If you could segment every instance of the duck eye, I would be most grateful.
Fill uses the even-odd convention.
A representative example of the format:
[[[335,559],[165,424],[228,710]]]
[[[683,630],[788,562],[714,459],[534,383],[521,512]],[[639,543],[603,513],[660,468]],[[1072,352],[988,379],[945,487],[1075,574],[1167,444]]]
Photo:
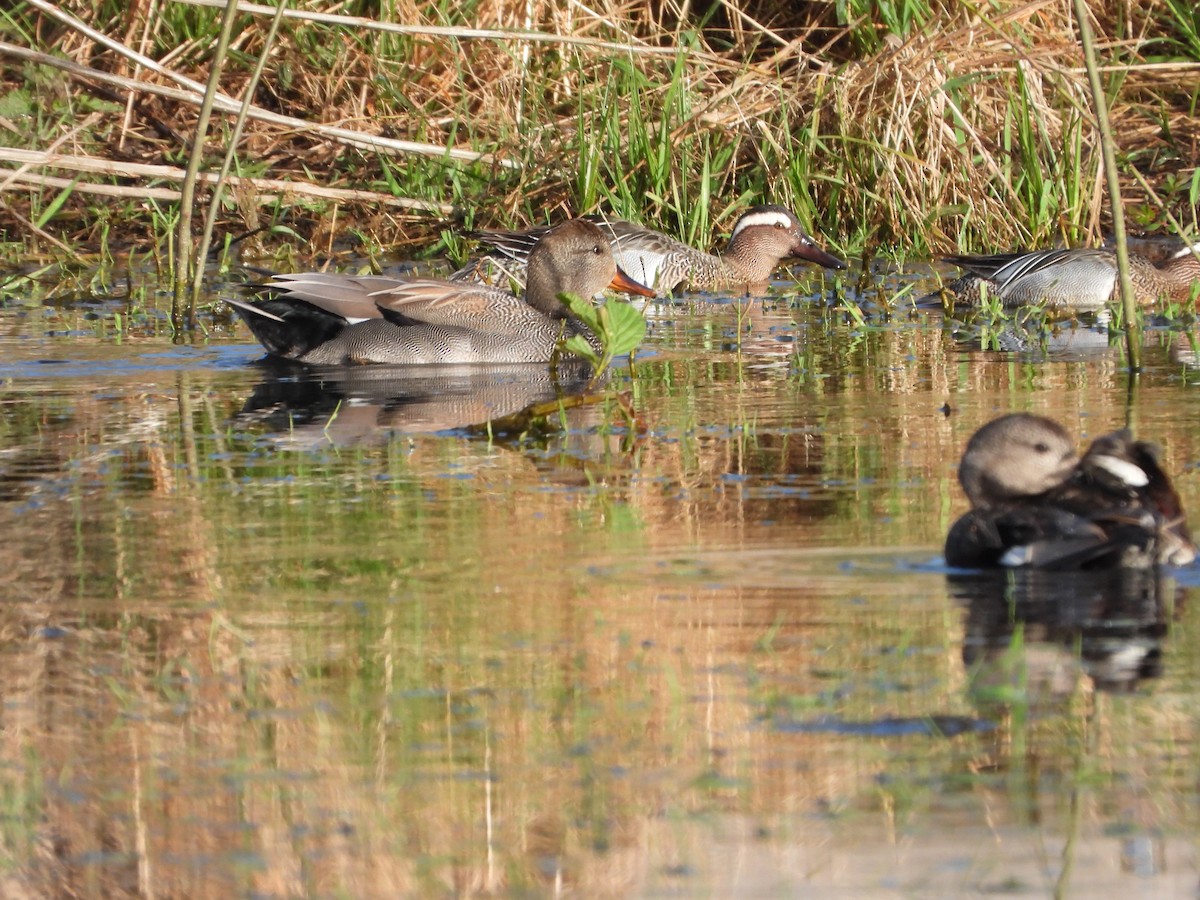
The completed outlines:
[[[592,252],[596,255],[602,255],[603,251],[602,247],[599,245],[594,245]]]
[[[776,222],[775,224],[775,228],[780,229],[786,228],[783,222]]]
[[[1049,445],[1044,442],[1039,442],[1034,445],[1035,451],[1040,454],[1048,453],[1050,449]]]

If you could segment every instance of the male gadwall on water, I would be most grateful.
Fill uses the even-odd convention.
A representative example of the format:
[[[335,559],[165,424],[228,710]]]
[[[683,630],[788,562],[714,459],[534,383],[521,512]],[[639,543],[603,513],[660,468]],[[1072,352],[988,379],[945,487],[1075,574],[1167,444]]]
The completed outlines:
[[[442,281],[317,273],[281,275],[262,287],[271,295],[254,303],[229,300],[270,355],[309,364],[337,365],[363,363],[408,364],[519,363],[551,361],[562,338],[579,333],[592,342],[595,336],[570,314],[557,297],[566,291],[590,298],[606,288],[651,297],[654,293],[619,271],[605,234],[590,222],[570,220],[551,229],[530,255],[528,285],[523,298],[499,288]]]
[[[620,220],[607,221],[596,215],[584,217],[602,227],[611,243],[613,252],[620,267],[642,283],[668,293],[680,289],[696,291],[714,290],[766,283],[784,258],[795,257],[834,269],[844,269],[846,263],[821,249],[805,231],[795,214],[781,205],[761,205],[750,208],[737,220],[724,254],[716,255],[697,250],[660,232]],[[473,236],[494,248],[494,255],[468,264],[453,277],[471,279],[482,277],[481,269],[490,261],[519,280],[525,260],[547,228],[537,228],[526,231],[476,231]]]
[[[979,307],[984,292],[1007,307],[1042,305],[1052,309],[1097,310],[1120,295],[1115,251],[1108,249],[1075,248],[978,256],[951,256],[944,260],[965,270],[966,274],[945,286],[944,291],[959,306]],[[1141,305],[1149,305],[1161,298],[1177,301],[1189,301],[1200,278],[1200,263],[1193,251],[1200,251],[1198,244],[1183,249],[1158,265],[1139,255],[1130,254],[1131,277],[1136,300]]]
[[[1179,498],[1158,462],[1157,450],[1151,444],[1134,440],[1126,429],[1098,437],[1080,460],[1068,433],[1052,420],[1022,412],[1000,417],[979,429],[969,440],[959,467],[959,479],[973,508],[954,523],[946,539],[945,554],[948,565],[969,568],[1026,566],[1041,569],[1060,570],[1126,567],[1147,569],[1158,563],[1191,564],[1196,554]]]

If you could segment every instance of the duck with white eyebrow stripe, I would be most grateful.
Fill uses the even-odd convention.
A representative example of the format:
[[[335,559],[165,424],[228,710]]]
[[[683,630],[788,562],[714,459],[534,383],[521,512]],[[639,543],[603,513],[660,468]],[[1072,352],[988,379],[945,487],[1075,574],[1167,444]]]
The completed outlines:
[[[705,253],[657,231],[622,220],[609,220],[595,215],[584,217],[600,226],[610,240],[618,264],[633,278],[663,292],[717,290],[765,284],[784,259],[791,257],[812,262],[829,269],[844,269],[845,263],[820,248],[789,209],[778,205],[761,205],[750,208],[737,220],[725,251],[720,255]],[[524,263],[531,248],[548,229],[538,228],[525,231],[479,231],[472,235],[493,248],[491,255],[469,263],[451,279],[472,281],[482,279],[489,263],[518,280],[523,280]]]
[[[551,230],[530,256],[528,289],[520,297],[498,288],[431,279],[318,273],[281,274],[256,289],[260,295],[255,301],[225,298],[272,357],[310,365],[337,366],[366,364],[409,365],[488,365],[550,362],[558,357],[562,339],[577,336],[599,350],[599,338],[561,302],[564,292],[590,297],[607,288],[645,297],[654,293],[618,269],[605,236],[593,223],[570,219]]]
[[[1188,565],[1197,555],[1178,496],[1160,465],[1155,446],[1135,439],[1127,429],[1097,437],[1081,459],[1075,455],[1070,436],[1057,422],[1021,412],[998,418],[979,429],[968,442],[959,470],[959,479],[973,507],[953,524],[946,539],[945,554],[948,565],[965,568],[1026,567],[1050,570],[1125,568],[1150,568],[1158,564]]]

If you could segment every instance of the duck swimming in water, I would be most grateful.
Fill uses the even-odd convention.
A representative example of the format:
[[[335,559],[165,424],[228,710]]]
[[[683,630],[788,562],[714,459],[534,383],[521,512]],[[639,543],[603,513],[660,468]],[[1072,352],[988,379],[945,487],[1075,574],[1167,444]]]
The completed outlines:
[[[549,362],[556,354],[562,339],[578,333],[595,345],[596,338],[558,299],[563,292],[590,298],[606,288],[649,297],[654,293],[618,269],[607,236],[594,224],[581,220],[569,220],[548,231],[530,254],[528,284],[522,297],[499,288],[429,279],[315,273],[279,275],[262,288],[270,295],[254,302],[228,300],[271,356],[309,364],[334,365],[369,363],[401,364],[528,363]]]
[[[663,233],[621,220],[610,220],[594,215],[584,217],[604,230],[620,267],[640,282],[664,292],[679,290],[710,291],[766,283],[785,258],[794,257],[833,269],[846,269],[844,262],[820,248],[791,210],[779,205],[753,206],[738,218],[725,251],[718,256],[693,248]],[[478,231],[471,235],[494,248],[493,253],[466,265],[452,278],[474,280],[483,277],[488,262],[520,281],[531,250],[548,231],[547,227],[521,231]]]
[[[977,256],[950,256],[944,260],[963,269],[965,274],[929,297],[938,299],[943,294],[952,299],[955,306],[979,307],[985,295],[999,300],[1005,308],[1039,304],[1054,310],[1094,311],[1119,298],[1119,281],[1115,251],[1108,249],[1074,248]],[[1200,249],[1198,244],[1182,249],[1158,265],[1140,255],[1130,253],[1131,277],[1136,303],[1147,307],[1162,298],[1180,302],[1190,301],[1200,282],[1200,262],[1195,255]]]
[[[1053,570],[1116,568],[1149,568],[1157,564],[1188,565],[1196,554],[1181,503],[1159,461],[1155,446],[1134,439],[1127,429],[1098,437],[1080,459],[1070,436],[1058,423],[1040,416],[1018,413],[1001,417],[980,428],[968,442],[959,469],[959,480],[973,508],[953,524],[945,542],[947,564],[962,568],[1023,567]]]

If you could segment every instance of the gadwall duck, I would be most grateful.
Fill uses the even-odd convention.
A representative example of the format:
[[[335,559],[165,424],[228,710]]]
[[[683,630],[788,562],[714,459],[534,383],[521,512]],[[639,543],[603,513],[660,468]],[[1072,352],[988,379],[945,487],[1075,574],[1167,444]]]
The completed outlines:
[[[789,209],[778,205],[761,205],[750,208],[737,221],[725,250],[721,255],[708,254],[661,233],[623,220],[608,221],[596,215],[584,217],[604,229],[620,267],[641,282],[664,292],[717,290],[766,283],[784,258],[795,257],[833,269],[844,269],[846,263],[820,248]],[[494,254],[469,263],[451,278],[470,280],[482,278],[489,262],[521,281],[524,262],[547,228],[537,228],[525,231],[477,231],[472,235],[494,248]]]
[[[979,307],[984,294],[997,299],[1006,307],[1042,305],[1052,309],[1097,310],[1119,297],[1118,271],[1115,251],[1108,249],[1075,248],[978,256],[948,256],[944,260],[963,269],[967,273],[945,286],[944,291],[958,306]],[[1145,307],[1162,298],[1177,301],[1189,301],[1200,278],[1200,262],[1194,252],[1200,252],[1200,243],[1182,249],[1158,265],[1137,254],[1130,254],[1131,278],[1137,302]]]
[[[649,297],[654,293],[618,269],[605,234],[592,223],[573,219],[551,229],[530,255],[528,286],[523,298],[498,288],[436,280],[316,273],[279,275],[261,288],[271,295],[253,302],[228,300],[271,356],[317,365],[372,363],[399,364],[527,363],[551,361],[562,339],[577,333],[594,343],[596,337],[569,313],[558,297],[566,291],[590,298],[606,288]]]
[[[973,508],[954,523],[946,539],[945,555],[948,565],[967,568],[1018,567],[1058,570],[1128,567],[1148,568],[1160,563],[1185,566],[1193,561],[1196,553],[1181,504],[1166,473],[1161,469],[1154,445],[1135,440],[1127,429],[1098,437],[1080,460],[1068,433],[1058,423],[1037,415],[1018,413],[1001,417],[980,428],[969,440],[959,467],[959,480]]]

